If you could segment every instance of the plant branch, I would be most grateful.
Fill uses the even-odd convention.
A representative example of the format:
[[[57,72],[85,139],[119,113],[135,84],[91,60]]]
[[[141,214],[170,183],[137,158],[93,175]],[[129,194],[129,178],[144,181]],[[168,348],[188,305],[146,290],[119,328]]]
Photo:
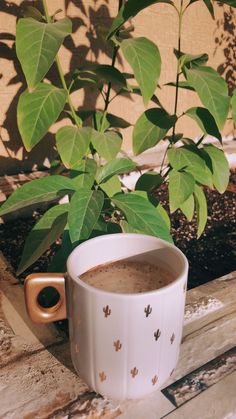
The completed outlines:
[[[111,82],[110,81],[108,84],[108,86],[105,99],[104,114],[107,110],[110,102]],[[112,61],[111,65],[114,69],[115,66],[115,62],[117,57],[118,49],[119,51],[119,46],[115,45],[113,49]],[[119,0],[118,9],[118,13],[123,3],[123,0]]]
[[[178,55],[177,73],[176,76],[176,83],[175,98],[174,113],[176,116],[178,104],[179,82],[180,72],[180,59],[179,59],[181,48],[181,31],[182,27],[183,7],[183,0],[181,0],[180,10],[179,12],[178,31],[178,49],[177,47]],[[175,123],[173,127],[172,138],[173,142],[174,140],[175,134],[176,122]]]
[[[64,75],[62,69],[60,61],[58,55],[56,55],[56,59],[55,60],[59,75],[62,85],[64,89],[67,93],[67,102],[70,108],[72,115],[77,126],[80,127],[82,126],[82,121],[76,113],[70,95],[69,90],[67,87]],[[47,2],[46,0],[42,0],[43,7],[46,19],[49,24],[51,21],[51,19],[48,10]]]

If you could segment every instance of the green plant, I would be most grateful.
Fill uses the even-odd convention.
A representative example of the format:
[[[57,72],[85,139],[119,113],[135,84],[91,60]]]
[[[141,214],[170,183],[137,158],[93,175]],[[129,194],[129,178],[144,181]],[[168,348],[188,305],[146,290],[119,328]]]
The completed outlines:
[[[77,69],[72,74],[68,85],[65,80],[57,53],[64,40],[72,31],[70,19],[56,20],[55,14],[49,17],[46,0],[42,0],[44,15],[32,7],[27,7],[24,18],[18,20],[16,34],[16,51],[29,87],[20,96],[17,111],[17,123],[25,147],[29,152],[43,137],[64,109],[72,123],[59,129],[56,135],[56,145],[60,162],[57,168],[60,174],[66,168],[68,176],[53,175],[29,182],[16,190],[0,208],[0,216],[33,204],[50,201],[54,204],[39,220],[27,238],[18,273],[22,272],[43,254],[46,249],[61,235],[62,244],[52,263],[51,269],[59,271],[64,268],[66,258],[76,244],[96,235],[122,231],[127,232],[141,232],[158,236],[171,242],[169,217],[162,206],[153,195],[153,189],[164,183],[168,183],[170,212],[180,209],[190,221],[196,209],[198,226],[198,237],[203,233],[207,218],[207,205],[203,186],[214,187],[221,193],[225,192],[229,177],[229,169],[223,150],[202,142],[206,135],[214,136],[222,143],[221,131],[226,121],[230,107],[227,84],[214,69],[206,65],[208,58],[207,54],[193,55],[181,51],[182,20],[187,9],[201,0],[180,1],[179,9],[173,0],[118,0],[118,13],[107,35],[107,41],[113,50],[111,65],[96,64]],[[165,3],[174,8],[178,18],[178,46],[174,51],[177,61],[176,80],[167,84],[175,88],[175,98],[173,114],[164,109],[155,93],[161,70],[161,57],[158,47],[145,37],[133,38],[129,36],[134,27],[126,25],[127,21],[149,6],[156,3]],[[166,152],[159,174],[151,171],[140,175],[134,191],[122,192],[122,185],[118,175],[134,170],[137,164],[127,157],[117,157],[122,145],[122,137],[117,128],[125,129],[130,123],[108,112],[110,104],[118,95],[142,95],[145,106],[151,101],[153,105],[138,118],[133,130],[133,148],[135,156],[156,145],[161,140],[166,141]],[[88,88],[97,89],[104,101],[103,109],[79,112],[74,107],[71,98],[71,92]],[[195,120],[202,134],[197,143],[177,132],[177,122],[184,115]],[[180,88],[195,91],[204,107],[193,107],[178,115],[178,94]],[[58,70],[61,86],[56,86],[43,81],[54,61]],[[123,73],[115,66],[118,51],[129,64],[134,74]],[[236,123],[236,90],[232,98],[232,117]],[[210,13],[214,17],[213,0],[203,0]],[[68,203],[58,205],[59,198],[68,195]],[[221,1],[232,7],[236,7],[236,1]],[[90,126],[83,124],[89,117],[92,121]]]

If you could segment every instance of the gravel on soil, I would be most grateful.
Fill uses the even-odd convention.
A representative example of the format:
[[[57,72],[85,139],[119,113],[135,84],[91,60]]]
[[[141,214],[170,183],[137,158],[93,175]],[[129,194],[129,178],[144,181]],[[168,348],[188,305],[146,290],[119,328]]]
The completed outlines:
[[[189,261],[190,266],[188,288],[192,288],[236,270],[236,231],[235,227],[236,217],[236,174],[235,172],[231,174],[230,184],[226,192],[222,195],[215,191],[205,189],[208,205],[208,219],[205,231],[201,237],[197,240],[196,235],[196,217],[189,223],[180,211],[171,214],[172,234],[175,243],[185,254]],[[39,217],[40,213],[34,213],[32,218],[11,220],[0,225],[0,249],[11,264],[14,270],[17,268],[23,248],[25,238]],[[35,263],[22,275],[22,279],[28,274],[34,272],[45,272],[51,257],[59,247],[59,240]],[[167,192],[166,187],[162,187],[155,193],[162,203],[168,210],[167,199]]]

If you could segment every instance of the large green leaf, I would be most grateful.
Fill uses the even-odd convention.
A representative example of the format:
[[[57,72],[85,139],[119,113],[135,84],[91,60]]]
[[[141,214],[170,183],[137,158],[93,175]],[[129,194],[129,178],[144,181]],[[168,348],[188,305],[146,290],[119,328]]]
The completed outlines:
[[[58,199],[68,193],[76,190],[75,186],[74,181],[63,176],[53,175],[48,177],[44,177],[40,179],[33,180],[23,185],[19,188],[15,190],[4,204],[0,207],[0,216],[18,210],[25,207],[43,202],[46,202]]]
[[[115,85],[122,87],[126,86],[126,80],[124,76],[119,70],[114,67],[110,65],[96,65],[94,69],[95,74],[99,77],[99,79],[107,83],[109,82]]]
[[[132,227],[127,221],[123,220],[121,220],[120,224],[123,232],[126,233],[131,233],[140,234],[143,233],[139,230]]]
[[[73,75],[73,80],[70,87],[70,91],[73,92],[82,88],[87,88],[85,87],[94,88],[101,90],[103,84],[111,83],[119,87],[127,87],[126,79],[122,73],[111,65],[105,65],[91,64],[86,68],[76,69]]]
[[[166,134],[176,121],[176,115],[169,115],[164,109],[160,108],[153,108],[144,112],[138,119],[134,127],[133,134],[133,150],[135,155],[139,154],[148,149],[155,146]]]
[[[107,163],[102,167],[100,169],[97,174],[97,182],[100,184],[107,181],[109,179],[113,176],[119,174],[129,172],[135,168],[136,167],[136,163],[131,160],[127,158],[117,158]]]
[[[202,158],[200,156],[194,148],[190,146],[181,146],[183,147],[169,149],[167,153],[168,158],[171,165],[176,171],[183,169],[187,172],[192,174],[196,181],[205,185],[212,187],[212,173],[206,164],[205,160]]]
[[[187,200],[181,205],[180,204],[180,208],[181,210],[188,220],[189,221],[191,221],[193,217],[194,211],[194,197],[192,193]]]
[[[65,37],[72,32],[72,23],[67,17],[54,23],[50,23],[38,22],[37,20],[30,18],[25,18],[23,19],[19,19],[16,29],[16,52],[24,73],[29,87],[34,88],[44,77],[52,65],[56,55]]]
[[[56,136],[56,140],[57,148],[63,163],[68,168],[72,168],[88,151],[91,138],[92,129],[88,127],[80,128],[73,126],[64,126],[58,130]]]
[[[104,158],[108,161],[109,161],[115,158],[118,152],[120,151],[122,143],[122,138],[119,134],[119,133],[113,131],[99,132],[94,130],[92,131],[91,140],[93,146],[100,156]]]
[[[215,137],[220,140],[221,143],[222,139],[221,134],[219,131],[215,121],[212,115],[208,110],[208,109],[201,107],[192,107],[185,112],[185,114],[194,120],[198,125],[205,135],[206,134],[210,135],[214,137]]]
[[[207,108],[214,118],[219,129],[223,128],[226,121],[228,115],[229,107],[230,100],[228,96],[228,89],[227,84],[223,78],[213,69],[210,67],[200,67],[193,69],[185,69],[188,82],[193,86],[197,93],[204,106]]]
[[[135,192],[124,194],[118,194],[113,197],[112,200],[117,207],[123,212],[127,220],[129,225],[140,232],[156,236],[168,241],[172,243],[172,239],[167,226],[161,215],[157,212],[155,207],[146,199]]]
[[[68,218],[69,230],[70,236],[72,243],[76,242],[80,240],[86,240],[90,235],[100,215],[102,208],[104,200],[104,195],[102,191],[88,190],[81,187],[73,196],[70,203],[70,208]]]
[[[69,204],[64,204],[55,206],[48,210],[41,218],[34,227],[29,234],[26,240],[21,260],[18,269],[18,275],[22,272],[35,262],[50,246],[62,233],[66,225],[67,221],[67,216],[69,208]]]
[[[207,204],[205,195],[201,187],[195,184],[194,193],[196,203],[197,221],[197,227],[198,225],[197,232],[197,237],[199,238],[204,230],[207,220]]]
[[[121,44],[121,49],[124,56],[132,68],[134,72],[134,74],[142,93],[144,103],[146,104],[151,98],[157,86],[160,74],[161,68],[161,59],[159,50],[155,44],[151,41],[143,37],[138,38],[132,38],[124,40]]]
[[[168,184],[169,195],[170,211],[173,212],[183,204],[189,197],[193,192],[195,183],[193,176],[189,173],[181,172],[179,172],[174,169],[169,173],[169,186]]]
[[[229,166],[228,161],[225,156],[223,151],[212,145],[205,145],[203,150],[207,153],[210,158],[212,165],[213,177],[212,175],[213,183],[218,192],[223,193],[226,189],[228,185],[229,179]]]
[[[65,90],[61,89],[49,84],[40,83],[32,93],[27,90],[22,93],[19,99],[17,109],[17,121],[19,130],[26,150],[29,151],[44,137],[50,127],[57,119],[64,107],[67,95]]]
[[[82,188],[91,189],[94,183],[97,170],[97,165],[95,161],[91,159],[84,159],[78,163],[74,166],[74,170],[71,170],[71,176],[73,179],[76,189]]]
[[[102,190],[110,197],[111,197],[120,192],[121,192],[121,184],[119,179],[117,175],[115,175],[105,182],[99,185]]]
[[[232,100],[231,98],[232,112],[232,117],[235,124],[236,124],[236,88],[233,93]]]
[[[117,16],[113,21],[112,25],[109,32],[107,36],[108,39],[112,37],[117,30],[129,19],[132,17],[136,16],[140,11],[153,4],[160,3],[165,3],[173,5],[174,2],[170,0],[129,0],[121,7]]]

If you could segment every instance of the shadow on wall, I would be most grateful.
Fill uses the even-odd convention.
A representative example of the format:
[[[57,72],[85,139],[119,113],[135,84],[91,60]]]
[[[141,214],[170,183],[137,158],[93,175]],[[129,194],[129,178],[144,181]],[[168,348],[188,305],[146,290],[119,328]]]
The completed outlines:
[[[236,86],[236,15],[231,7],[230,8],[218,3],[219,6],[224,8],[222,18],[216,21],[217,28],[215,34],[215,41],[216,45],[215,54],[218,49],[222,49],[224,56],[224,61],[218,66],[217,71],[224,77],[228,84],[230,96],[233,92]]]
[[[15,85],[20,85],[10,104],[5,114],[2,126],[0,129],[0,140],[8,157],[0,156],[0,175],[18,173],[23,170],[30,171],[37,166],[41,170],[44,166],[44,162],[46,158],[51,162],[56,156],[55,143],[54,134],[47,134],[45,138],[29,153],[23,148],[21,161],[13,157],[17,153],[22,149],[22,143],[20,135],[17,128],[16,119],[16,109],[20,94],[27,88],[26,83],[19,63],[17,59],[15,51],[14,34],[5,32],[0,32],[0,59],[9,60],[13,63],[15,72],[14,77],[7,81],[3,88],[7,92],[8,87]],[[111,52],[102,38],[102,26],[110,27],[112,19],[108,7],[109,0],[98,0],[90,1],[90,6],[85,8],[85,2],[80,0],[64,0],[65,10],[69,12],[69,7],[73,2],[73,6],[78,12],[76,17],[71,17],[73,25],[73,32],[72,37],[66,37],[64,44],[65,48],[71,53],[68,73],[65,77],[68,83],[71,73],[77,68],[83,66],[89,63],[89,59],[96,63],[101,52],[108,64],[111,60]],[[23,1],[18,5],[14,4],[10,1],[3,1],[0,7],[0,12],[4,17],[4,14],[12,15],[19,19],[22,15],[25,6],[30,5],[38,8],[42,12],[42,1]],[[84,110],[95,109],[99,93],[100,92],[87,90],[83,94],[83,102],[81,106]],[[60,82],[56,68],[54,65],[50,70],[47,77],[53,84],[60,86]],[[82,26],[86,27],[85,44],[76,45],[74,33],[79,38],[78,32]],[[8,140],[2,135],[1,131],[7,133]],[[59,119],[64,119],[67,115],[62,113]],[[11,164],[9,165],[9,159],[11,159]],[[82,95],[79,90],[78,95]],[[57,8],[55,3],[55,12]]]

